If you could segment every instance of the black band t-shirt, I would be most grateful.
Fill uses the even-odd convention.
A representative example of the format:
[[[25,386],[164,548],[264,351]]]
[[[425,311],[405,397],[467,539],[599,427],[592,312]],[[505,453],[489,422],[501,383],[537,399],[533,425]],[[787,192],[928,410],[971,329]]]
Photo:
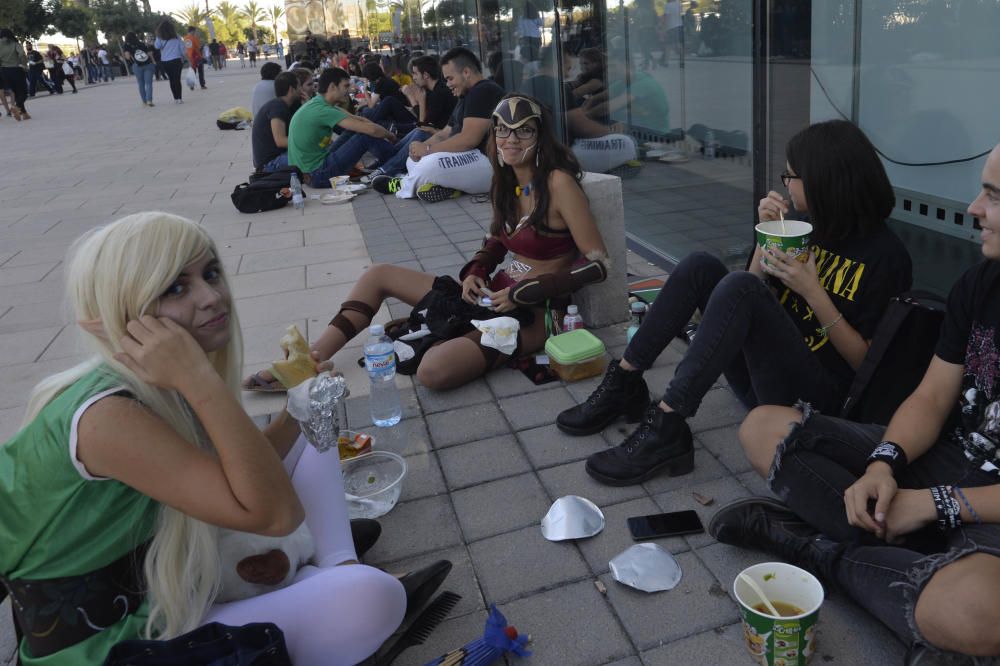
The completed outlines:
[[[985,260],[967,271],[953,287],[948,298],[947,311],[935,353],[943,361],[964,366],[956,418],[943,434],[963,447],[970,460],[981,466],[987,462],[994,466],[1000,465],[1000,343],[1000,262]]]
[[[278,147],[275,143],[271,125],[271,119],[280,119],[285,125],[287,136],[291,115],[291,108],[280,98],[273,98],[262,106],[253,120],[252,127],[252,148],[254,167],[259,169],[286,151],[288,149]]]
[[[375,93],[382,99],[389,97],[394,97],[404,104],[408,104],[408,101],[401,91],[399,84],[394,80],[387,76],[383,76],[372,83],[371,92]]]
[[[866,237],[827,241],[823,246],[811,245],[811,251],[816,260],[817,272],[821,284],[844,319],[866,340],[872,340],[876,329],[892,298],[912,288],[912,263],[906,248],[895,234],[884,224]],[[806,300],[772,276],[767,280],[775,289],[779,300],[802,334],[804,341],[846,394],[856,373],[837,351],[828,336],[822,334],[822,327],[834,322],[820,322]]]
[[[494,110],[505,94],[504,89],[494,82],[488,79],[483,79],[472,87],[457,103],[448,124],[452,127],[451,136],[455,136],[461,132],[466,118],[473,118],[490,119]],[[485,153],[488,137],[488,132],[477,147],[480,151]]]

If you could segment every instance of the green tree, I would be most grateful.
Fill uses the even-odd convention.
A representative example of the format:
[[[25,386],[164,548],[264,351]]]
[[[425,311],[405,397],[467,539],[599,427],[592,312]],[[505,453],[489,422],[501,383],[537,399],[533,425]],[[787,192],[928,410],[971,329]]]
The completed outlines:
[[[172,15],[177,18],[183,23],[189,26],[201,27],[210,14],[202,9],[198,2],[193,1]]]
[[[52,25],[60,32],[68,37],[75,38],[82,38],[91,33],[95,26],[93,14],[89,7],[72,4],[64,4],[58,0],[52,5]]]
[[[245,39],[243,31],[246,26],[246,21],[241,12],[240,8],[228,0],[222,0],[213,11],[218,19],[215,26],[218,40],[229,45]]]
[[[279,34],[278,29],[278,22],[284,15],[284,8],[276,4],[272,5],[268,13],[268,17],[271,21],[274,35],[276,39]]]
[[[0,0],[0,26],[8,26],[17,37],[22,38],[38,39],[41,35],[50,31],[51,19],[51,9],[44,0]]]
[[[260,45],[273,42],[270,29],[263,26],[257,26],[256,28],[252,27],[247,27],[243,29],[244,39],[249,39],[254,36],[256,30],[256,37]]]
[[[116,50],[121,37],[130,30],[142,30],[148,22],[148,18],[140,9],[136,0],[91,0],[90,8],[93,12],[94,22],[98,29],[105,34],[110,50]]]
[[[261,30],[257,26],[265,20],[265,15],[264,11],[255,0],[248,0],[243,6],[241,11],[243,15],[250,23],[250,31],[249,35],[256,36],[260,41],[264,37],[260,34]]]

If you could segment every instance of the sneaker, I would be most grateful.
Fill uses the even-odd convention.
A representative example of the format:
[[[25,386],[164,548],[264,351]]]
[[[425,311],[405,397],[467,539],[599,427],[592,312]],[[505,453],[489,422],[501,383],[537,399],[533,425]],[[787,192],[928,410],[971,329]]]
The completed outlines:
[[[385,175],[381,175],[371,180],[371,187],[381,194],[394,194],[401,189],[402,181],[402,177],[392,177]]]
[[[380,176],[387,175],[379,168],[377,168],[372,171],[366,175],[361,175],[358,179],[359,182],[363,184],[369,185],[373,184],[373,181]]]
[[[148,107],[153,107],[155,106],[153,102],[151,101],[146,103]]]
[[[639,371],[627,371],[622,368],[617,360],[613,360],[608,366],[603,380],[585,402],[563,411],[558,415],[556,423],[558,428],[565,433],[576,436],[589,435],[600,431],[621,416],[625,416],[628,423],[634,423],[639,421],[649,403],[649,394],[647,385]]]
[[[176,98],[175,103],[180,104],[184,103],[182,99],[177,99]]]
[[[623,179],[629,179],[637,177],[640,173],[643,165],[641,161],[637,160],[630,160],[624,164],[609,170],[608,174],[618,176]]]
[[[455,189],[428,183],[418,187],[417,196],[420,200],[429,203],[434,203],[456,198],[461,196],[462,192]]]
[[[671,476],[678,476],[690,473],[694,467],[693,436],[683,416],[674,412],[666,413],[655,404],[650,404],[639,427],[625,439],[619,446],[592,454],[587,460],[585,468],[587,473],[596,480],[607,485],[618,486],[635,485],[646,481],[665,471]]]

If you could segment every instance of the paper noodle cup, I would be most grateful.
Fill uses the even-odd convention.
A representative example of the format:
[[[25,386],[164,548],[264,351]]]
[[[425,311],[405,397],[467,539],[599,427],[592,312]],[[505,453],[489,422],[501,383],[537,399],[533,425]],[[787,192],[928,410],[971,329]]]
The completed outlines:
[[[787,219],[783,221],[770,221],[758,223],[755,228],[757,244],[764,249],[779,249],[802,262],[806,261],[809,248],[809,243],[812,230],[812,225],[806,222]]]
[[[823,587],[815,576],[800,568],[782,562],[760,563],[742,571],[756,582],[772,602],[779,601],[795,606],[804,612],[798,615],[787,617],[775,617],[767,612],[761,613],[753,608],[762,602],[757,595],[738,575],[734,582],[733,593],[739,604],[742,617],[745,643],[755,661],[763,666],[805,666],[815,651],[818,614],[824,597]]]

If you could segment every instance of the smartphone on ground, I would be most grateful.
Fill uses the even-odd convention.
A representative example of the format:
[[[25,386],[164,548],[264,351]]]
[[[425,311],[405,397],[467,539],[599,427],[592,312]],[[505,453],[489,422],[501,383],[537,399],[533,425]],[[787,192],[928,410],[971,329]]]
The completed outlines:
[[[633,517],[627,519],[628,526],[633,539],[637,541],[650,539],[684,535],[703,532],[704,528],[697,513],[692,510],[681,511]]]

